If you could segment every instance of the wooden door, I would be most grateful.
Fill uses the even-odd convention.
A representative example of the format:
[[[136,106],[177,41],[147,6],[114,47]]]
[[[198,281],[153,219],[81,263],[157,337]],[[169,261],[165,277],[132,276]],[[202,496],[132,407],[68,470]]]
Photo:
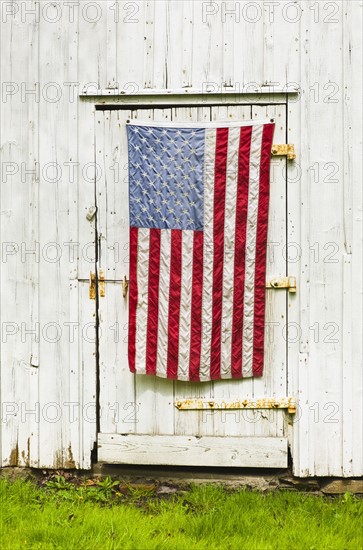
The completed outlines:
[[[180,382],[129,373],[127,356],[128,322],[128,298],[123,298],[122,279],[129,274],[128,252],[128,187],[126,121],[133,118],[142,121],[224,121],[274,118],[276,122],[275,143],[286,143],[286,104],[273,105],[209,106],[154,108],[127,108],[96,111],[96,161],[100,168],[96,186],[98,250],[98,269],[106,279],[104,297],[99,297],[99,374],[100,432],[98,436],[99,461],[114,463],[182,465],[205,465],[267,467],[285,467],[287,463],[286,411],[280,410],[178,410],[175,405],[179,401],[198,398],[216,402],[260,398],[286,398],[287,374],[286,333],[287,321],[287,290],[266,290],[266,335],[264,376],[256,379],[196,383]],[[269,221],[267,279],[287,275],[284,254],[286,242],[286,157],[278,157],[272,161]]]

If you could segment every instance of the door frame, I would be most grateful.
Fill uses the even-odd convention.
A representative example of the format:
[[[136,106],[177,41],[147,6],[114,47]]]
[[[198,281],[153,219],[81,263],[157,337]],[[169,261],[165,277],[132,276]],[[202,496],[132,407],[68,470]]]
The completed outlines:
[[[288,115],[289,111],[289,101],[297,92],[294,90],[287,93],[273,93],[271,96],[271,91],[253,94],[238,94],[234,93],[218,94],[206,94],[204,93],[183,95],[177,94],[147,94],[137,97],[131,94],[128,96],[113,96],[107,95],[107,98],[101,95],[97,96],[82,96],[83,100],[88,103],[92,103],[94,116],[96,117],[96,111],[130,110],[128,109],[136,110],[152,108],[200,107],[254,105],[262,106],[267,105],[283,105],[286,109],[286,140],[289,129]],[[97,403],[97,433],[99,433],[99,417],[101,413],[99,403],[100,379],[99,372],[99,339],[97,336],[96,347],[97,393],[96,397]],[[98,317],[99,305],[99,281],[97,276],[96,286],[97,284],[96,313]],[[97,238],[97,213],[96,216],[96,234],[95,245],[97,249],[99,244]],[[99,319],[97,318],[97,334],[99,334]],[[96,264],[95,269],[97,274],[99,266],[96,258]],[[286,367],[287,378],[289,378],[289,371],[288,366]],[[96,178],[95,180],[95,202],[96,200]],[[289,356],[287,351],[286,357],[287,361]]]

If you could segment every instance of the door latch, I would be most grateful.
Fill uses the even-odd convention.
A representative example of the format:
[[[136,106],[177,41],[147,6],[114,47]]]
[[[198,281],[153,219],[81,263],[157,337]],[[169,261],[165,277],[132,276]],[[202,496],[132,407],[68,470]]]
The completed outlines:
[[[294,160],[296,157],[294,146],[294,144],[274,144],[272,145],[271,154],[274,156],[287,156],[288,161],[289,160]]]
[[[296,293],[296,277],[292,276],[288,276],[290,277],[277,277],[272,279],[266,283],[266,288],[277,289],[287,289],[291,293]]]
[[[99,297],[104,298],[106,294],[105,285],[106,282],[116,284],[122,284],[123,297],[126,298],[129,286],[129,281],[125,274],[122,280],[106,279],[103,271],[100,270],[98,280],[96,273],[90,272],[89,289],[89,297],[92,301],[96,299],[97,286],[97,282],[98,284]]]
[[[125,274],[122,282],[123,288],[123,298],[126,298],[128,290],[129,284],[129,282],[126,276]]]
[[[97,276],[96,273],[91,272],[90,274],[89,291],[89,299],[94,300],[96,299],[97,280]],[[103,271],[100,271],[100,274],[98,279],[98,283],[99,293],[100,297],[105,297],[105,279]]]

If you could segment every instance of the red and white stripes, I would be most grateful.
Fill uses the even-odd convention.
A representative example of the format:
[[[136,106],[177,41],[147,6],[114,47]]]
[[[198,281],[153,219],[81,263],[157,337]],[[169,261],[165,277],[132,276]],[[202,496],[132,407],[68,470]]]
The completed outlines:
[[[263,370],[264,336],[265,283],[269,189],[269,166],[274,124],[256,124],[205,129],[204,180],[204,231],[134,228],[130,229],[129,363],[131,371],[140,374],[150,374],[179,380],[202,381],[259,376]]]

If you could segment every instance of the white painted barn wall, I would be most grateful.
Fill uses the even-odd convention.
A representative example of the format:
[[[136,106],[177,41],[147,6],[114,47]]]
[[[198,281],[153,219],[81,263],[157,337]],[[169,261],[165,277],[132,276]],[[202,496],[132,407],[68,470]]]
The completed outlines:
[[[202,90],[205,82],[235,85],[296,82],[302,90],[298,101],[289,105],[288,140],[296,145],[301,178],[296,181],[294,164],[290,164],[291,179],[288,190],[288,237],[301,246],[302,256],[298,263],[290,261],[289,272],[298,276],[298,291],[288,315],[302,330],[298,343],[289,343],[289,395],[298,395],[302,415],[290,434],[295,475],[352,476],[362,475],[361,259],[361,166],[360,161],[361,1],[279,2],[271,13],[268,1],[249,2],[261,9],[261,18],[251,23],[257,12],[245,2],[210,2],[210,14],[204,23],[205,1],[171,0],[118,2],[119,17],[116,21],[113,1],[98,1],[99,16],[85,0],[72,10],[63,1],[19,2],[1,2],[1,82],[16,83],[12,95],[1,95],[1,239],[2,243],[1,282],[1,464],[40,467],[90,467],[90,453],[96,437],[96,424],[92,421],[96,390],[95,363],[91,326],[85,339],[81,327],[93,322],[94,304],[88,300],[89,249],[71,262],[68,242],[80,242],[79,250],[94,239],[94,222],[86,221],[85,213],[94,200],[92,186],[82,168],[93,159],[93,132],[92,102],[77,97],[87,83],[95,82],[101,90],[119,85],[120,90]],[[50,81],[61,87],[61,99],[51,102],[43,97]],[[63,176],[51,184],[52,171],[42,172],[51,161],[61,167]],[[234,4],[241,13],[240,21],[229,15],[223,23],[223,9]],[[59,244],[62,254],[60,261],[45,261],[44,254],[54,257],[57,252],[50,242]],[[39,322],[41,335],[38,342],[25,333]],[[22,98],[21,89],[33,90],[39,81],[40,101],[30,94]],[[70,82],[79,82],[73,102],[69,100]],[[24,251],[34,248],[34,240],[40,244],[39,258]],[[69,162],[79,162],[72,182],[70,176]],[[80,323],[71,340],[69,322]],[[23,8],[41,10],[40,18],[25,12]],[[35,175],[21,175],[22,170],[40,168]],[[19,172],[4,179],[4,168]],[[337,163],[338,172],[332,175],[330,163]],[[54,322],[62,329],[62,337],[55,333]],[[56,88],[48,88],[49,97],[56,95]],[[337,325],[337,334],[326,341]]]

